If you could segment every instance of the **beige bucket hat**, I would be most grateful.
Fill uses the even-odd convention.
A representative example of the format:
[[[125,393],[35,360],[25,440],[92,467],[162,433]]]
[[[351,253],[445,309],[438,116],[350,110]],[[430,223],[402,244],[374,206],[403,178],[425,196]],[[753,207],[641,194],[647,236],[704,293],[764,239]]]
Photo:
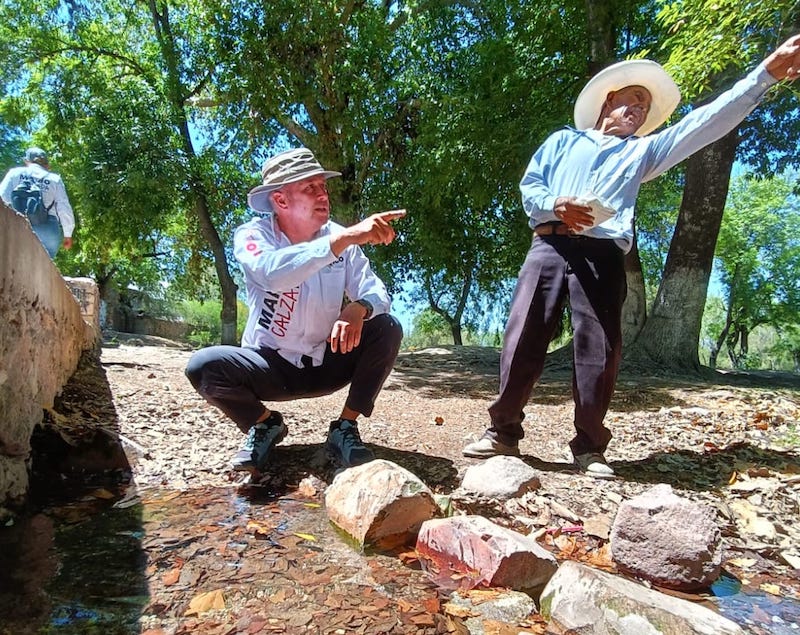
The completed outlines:
[[[341,176],[341,172],[329,171],[325,170],[316,159],[311,151],[306,148],[302,147],[281,153],[270,158],[262,165],[262,184],[252,189],[248,194],[248,205],[257,212],[267,213],[272,211],[268,194],[287,184],[299,181],[313,176],[322,175],[327,179],[332,177]]]
[[[599,118],[603,105],[609,92],[616,91],[629,86],[642,86],[648,90],[652,99],[650,110],[647,118],[641,127],[636,131],[635,136],[644,136],[656,129],[666,121],[678,105],[681,97],[679,88],[662,66],[652,60],[627,60],[612,65],[600,71],[587,83],[576,100],[574,111],[575,127],[580,130],[593,128]]]

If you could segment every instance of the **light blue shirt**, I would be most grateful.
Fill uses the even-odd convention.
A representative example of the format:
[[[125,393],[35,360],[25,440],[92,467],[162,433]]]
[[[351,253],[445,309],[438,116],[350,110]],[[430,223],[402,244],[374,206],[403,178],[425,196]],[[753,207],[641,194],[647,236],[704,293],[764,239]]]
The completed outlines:
[[[249,314],[242,338],[242,347],[272,348],[297,367],[302,367],[302,356],[310,356],[315,367],[321,365],[333,324],[340,314],[345,296],[351,301],[364,298],[373,306],[373,316],[390,312],[390,298],[384,284],[374,273],[366,256],[358,245],[349,246],[337,257],[331,250],[331,235],[344,231],[344,227],[329,220],[311,241],[294,244],[282,233],[272,213],[240,225],[234,232],[234,254],[244,273]]]
[[[539,224],[558,220],[553,211],[557,197],[580,197],[592,193],[616,212],[615,216],[596,226],[582,231],[583,235],[598,238],[613,239],[626,254],[632,247],[635,203],[641,183],[651,180],[705,146],[719,139],[732,130],[753,110],[769,87],[776,82],[762,63],[730,89],[705,106],[697,108],[676,123],[659,132],[642,137],[631,136],[624,138],[604,134],[594,129],[580,131],[568,126],[552,134],[538,149],[531,159],[520,185],[524,209],[530,218],[529,224],[532,228]]]

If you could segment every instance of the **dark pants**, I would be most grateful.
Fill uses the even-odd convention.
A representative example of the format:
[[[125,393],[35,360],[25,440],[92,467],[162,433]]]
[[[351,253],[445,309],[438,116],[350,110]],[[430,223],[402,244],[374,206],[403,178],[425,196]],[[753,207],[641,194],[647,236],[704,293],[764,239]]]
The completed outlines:
[[[523,411],[543,370],[547,348],[560,319],[565,300],[569,300],[574,337],[574,358],[572,388],[575,405],[574,420],[576,435],[569,444],[574,454],[605,451],[612,434],[602,423],[614,391],[621,355],[621,311],[627,290],[624,267],[624,254],[612,240],[552,235],[535,236],[520,273],[513,297],[501,356],[499,397],[489,408],[491,423],[487,435],[506,444],[514,445],[525,436],[522,425]]]
[[[188,378],[199,394],[233,420],[242,431],[246,432],[266,410],[261,401],[285,401],[331,394],[350,383],[350,388],[346,403],[347,407],[368,417],[372,413],[375,400],[393,367],[402,338],[402,327],[395,317],[383,313],[364,323],[360,345],[348,354],[333,353],[328,344],[321,367],[312,367],[310,358],[304,358],[306,365],[299,369],[271,349],[257,349],[232,346],[215,346],[199,350],[192,355],[185,371]]]

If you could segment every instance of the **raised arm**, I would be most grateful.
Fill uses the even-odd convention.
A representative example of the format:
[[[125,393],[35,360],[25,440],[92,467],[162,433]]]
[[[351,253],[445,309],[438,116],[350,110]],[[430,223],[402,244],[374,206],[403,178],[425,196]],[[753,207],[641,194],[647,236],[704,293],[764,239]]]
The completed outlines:
[[[800,34],[791,37],[784,42],[772,53],[764,60],[764,64],[768,72],[777,80],[787,80],[792,81],[800,76]]]

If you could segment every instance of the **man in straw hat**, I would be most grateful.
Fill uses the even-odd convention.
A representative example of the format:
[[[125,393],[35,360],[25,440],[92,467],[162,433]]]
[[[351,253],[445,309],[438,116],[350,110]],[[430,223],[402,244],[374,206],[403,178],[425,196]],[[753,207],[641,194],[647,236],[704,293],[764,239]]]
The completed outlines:
[[[68,250],[72,248],[73,240],[72,236],[75,226],[75,217],[61,176],[51,171],[47,155],[41,148],[31,147],[26,150],[24,157],[24,165],[10,169],[0,184],[0,196],[6,204],[13,207],[15,189],[22,184],[35,185],[41,193],[41,201],[47,213],[46,221],[30,225],[32,230],[38,237],[51,259],[55,257],[61,245]],[[22,209],[16,210],[22,214]]]
[[[249,192],[248,204],[261,215],[234,230],[234,253],[244,273],[249,315],[240,346],[215,346],[195,352],[185,371],[194,388],[210,403],[227,415],[248,438],[233,459],[233,470],[260,471],[267,465],[270,451],[289,431],[280,413],[262,404],[326,395],[351,384],[341,415],[329,424],[326,447],[331,456],[345,467],[371,461],[373,454],[362,442],[357,425],[359,415],[371,416],[376,398],[393,366],[402,337],[401,323],[389,314],[391,300],[383,283],[373,272],[360,245],[392,243],[396,235],[391,223],[405,215],[405,210],[377,213],[347,228],[331,221],[327,180],[341,173],[324,170],[309,149],[298,148],[273,156],[262,167],[262,184]]]
[[[480,439],[467,445],[462,452],[467,456],[481,458],[497,455],[518,455],[523,432],[524,408],[543,369],[547,347],[558,324],[564,302],[569,300],[574,337],[573,399],[575,435],[569,444],[577,470],[598,478],[614,478],[614,472],[603,456],[612,435],[603,423],[614,389],[621,355],[621,312],[626,293],[624,256],[632,247],[635,200],[641,183],[650,180],[736,127],[755,107],[768,88],[781,79],[795,79],[800,71],[800,35],[786,41],[752,72],[708,105],[698,108],[673,125],[657,133],[650,134],[665,122],[679,103],[680,93],[672,78],[656,63],[648,60],[625,61],[606,68],[589,81],[575,103],[575,128],[566,127],[550,136],[534,154],[519,187],[534,239],[520,272],[507,323],[501,359],[499,396],[489,409],[491,425]]]

